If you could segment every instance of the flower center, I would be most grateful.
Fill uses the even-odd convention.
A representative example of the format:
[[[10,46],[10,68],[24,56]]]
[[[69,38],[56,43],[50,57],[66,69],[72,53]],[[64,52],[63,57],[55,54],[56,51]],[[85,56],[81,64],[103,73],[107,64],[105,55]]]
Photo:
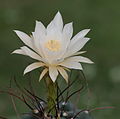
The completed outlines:
[[[59,41],[57,40],[48,40],[45,44],[45,46],[48,50],[53,51],[58,51],[60,49],[61,45]]]

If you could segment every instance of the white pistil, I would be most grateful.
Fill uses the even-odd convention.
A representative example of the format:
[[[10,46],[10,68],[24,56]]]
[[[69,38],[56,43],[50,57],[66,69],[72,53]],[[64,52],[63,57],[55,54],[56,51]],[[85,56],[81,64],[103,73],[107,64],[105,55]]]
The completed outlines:
[[[61,43],[57,40],[48,40],[45,44],[45,46],[48,50],[53,51],[59,51],[61,47]]]

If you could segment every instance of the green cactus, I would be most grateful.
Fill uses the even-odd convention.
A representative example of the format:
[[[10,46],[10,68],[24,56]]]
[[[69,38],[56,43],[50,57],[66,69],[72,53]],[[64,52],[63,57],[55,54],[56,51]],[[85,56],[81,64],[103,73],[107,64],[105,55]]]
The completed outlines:
[[[83,110],[83,111],[76,108],[75,107],[72,103],[68,102],[67,103],[63,102],[59,104],[60,119],[94,119],[90,116],[89,111],[85,110]],[[40,117],[39,115],[39,111],[38,113],[34,114],[36,113],[31,113],[23,115],[21,119],[57,119],[57,117],[50,117],[48,118],[44,116],[44,115]]]

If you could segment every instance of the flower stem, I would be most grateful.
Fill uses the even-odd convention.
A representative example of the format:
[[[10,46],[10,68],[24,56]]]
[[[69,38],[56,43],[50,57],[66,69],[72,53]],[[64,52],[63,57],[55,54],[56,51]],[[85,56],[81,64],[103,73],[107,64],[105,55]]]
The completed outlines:
[[[46,79],[47,89],[47,94],[48,92],[47,97],[47,105],[48,113],[50,110],[50,114],[53,116],[57,115],[56,114],[56,105],[57,91],[57,87],[56,83],[53,82],[50,78],[51,77],[47,77]]]

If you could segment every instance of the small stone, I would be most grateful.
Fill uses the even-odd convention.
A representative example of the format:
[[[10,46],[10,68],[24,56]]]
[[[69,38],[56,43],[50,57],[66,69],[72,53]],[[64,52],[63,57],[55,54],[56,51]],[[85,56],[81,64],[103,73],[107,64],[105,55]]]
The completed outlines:
[[[65,112],[63,112],[63,116],[65,116],[65,117],[69,115]]]
[[[83,111],[87,114],[90,113],[86,110],[87,111]]]
[[[36,114],[40,112],[36,109],[35,109],[32,111]]]
[[[62,101],[62,105],[65,105],[67,103],[63,102]]]

